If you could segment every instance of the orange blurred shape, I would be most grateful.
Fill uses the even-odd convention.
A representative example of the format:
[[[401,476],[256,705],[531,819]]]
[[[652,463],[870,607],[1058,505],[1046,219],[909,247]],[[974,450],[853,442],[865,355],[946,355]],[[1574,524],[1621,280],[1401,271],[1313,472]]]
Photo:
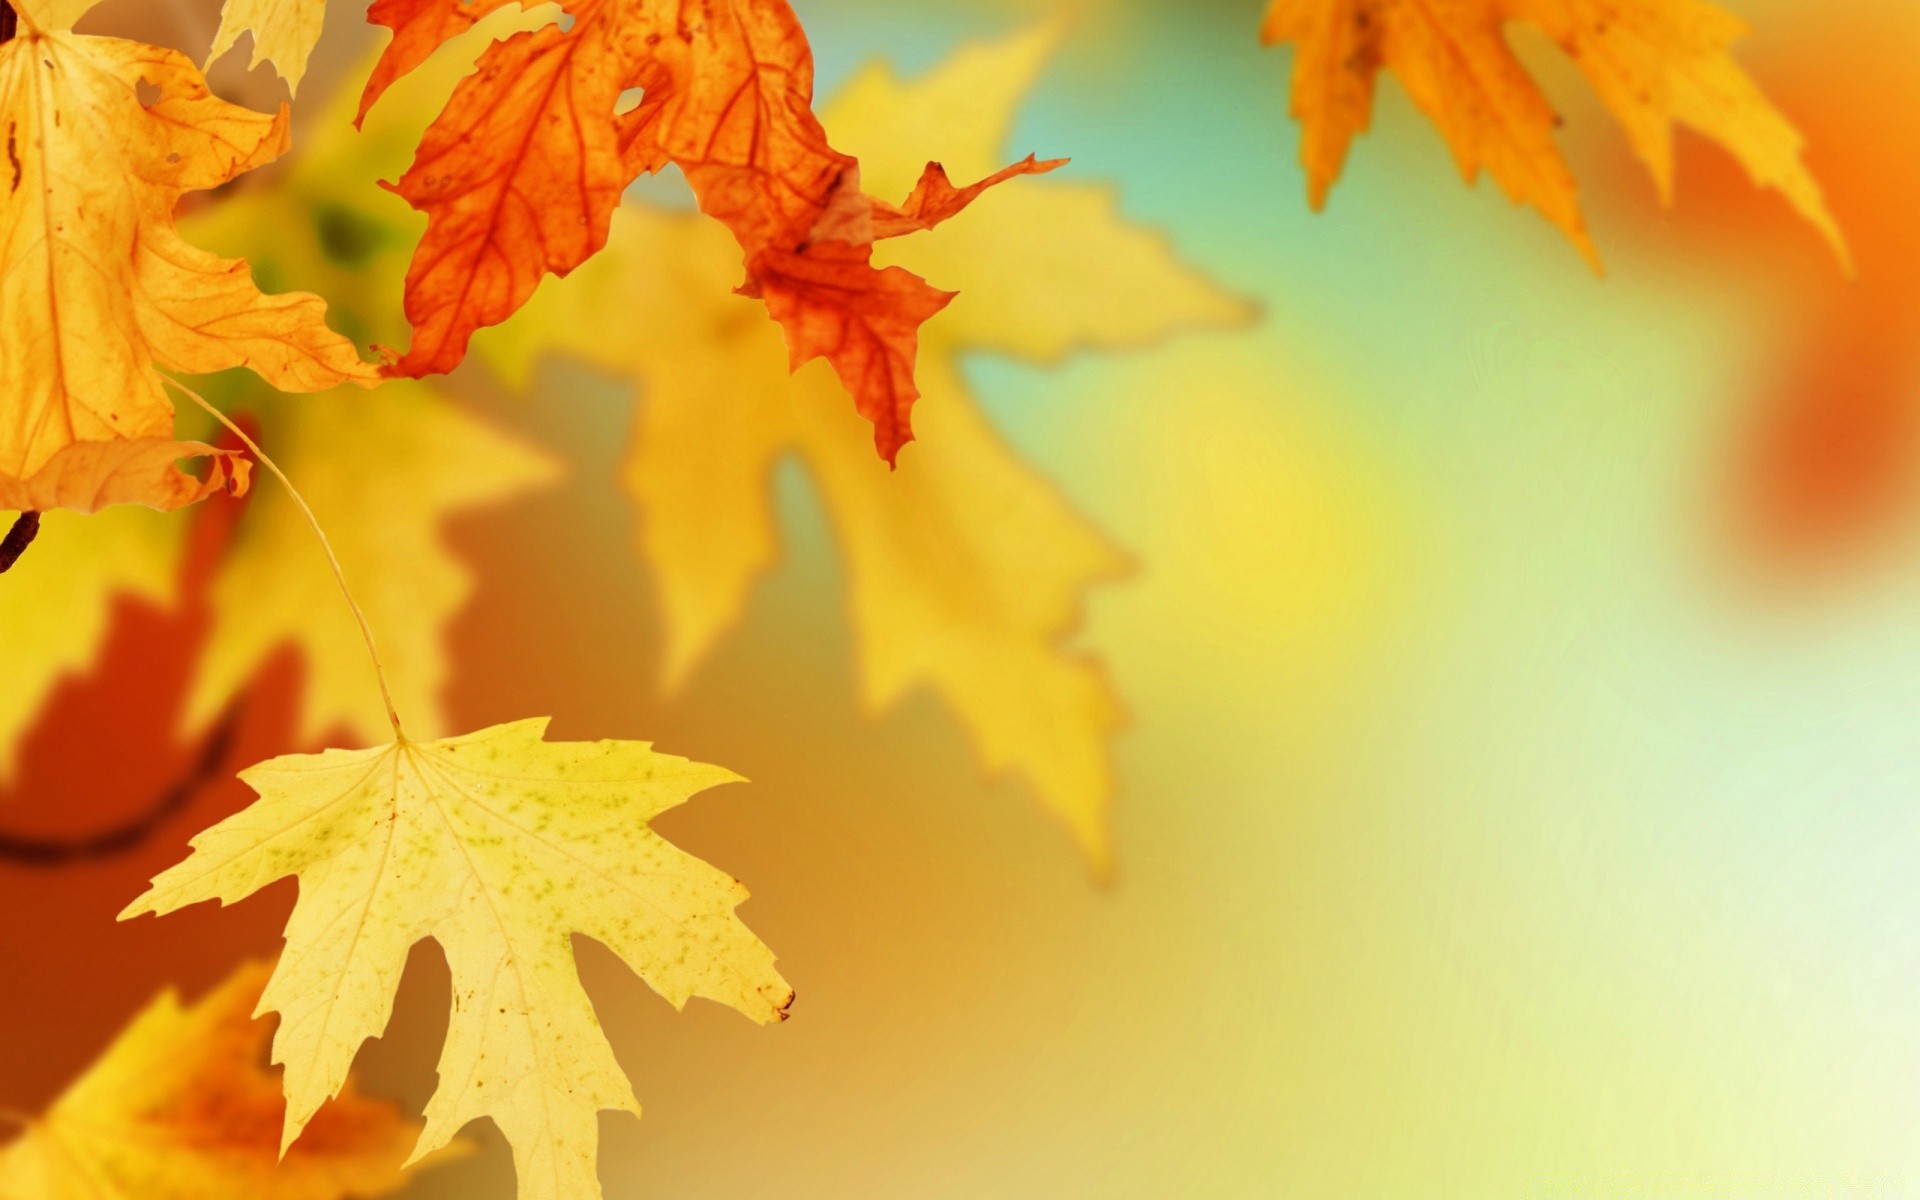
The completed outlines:
[[[36,1112],[110,1040],[127,1018],[164,984],[182,984],[195,993],[225,975],[238,959],[272,950],[284,911],[267,904],[223,922],[201,914],[177,926],[115,923],[115,914],[155,872],[177,859],[188,836],[245,805],[252,793],[234,777],[238,768],[285,750],[291,738],[297,673],[289,655],[249,691],[228,740],[202,781],[196,760],[209,756],[199,739],[179,739],[176,731],[185,690],[208,623],[205,589],[244,503],[222,501],[172,519],[193,521],[176,610],[166,612],[135,598],[119,598],[95,664],[56,687],[22,739],[18,776],[0,792],[0,826],[13,850],[0,858],[0,952],[9,985],[0,991],[0,1107]],[[23,842],[68,850],[96,843],[92,850],[36,856],[18,850]],[[177,809],[154,804],[187,784]],[[162,818],[144,830],[143,813]],[[114,831],[138,831],[122,844]]]
[[[1756,192],[1731,161],[1692,138],[1676,223],[1682,239],[1732,251],[1756,287],[1784,290],[1779,335],[1762,339],[1750,378],[1758,381],[1750,421],[1731,449],[1730,524],[1738,546],[1768,568],[1815,575],[1856,570],[1902,545],[1920,506],[1920,229],[1914,214],[1920,211],[1920,78],[1920,18],[1874,0],[1844,0],[1799,14],[1797,28],[1768,28],[1773,54],[1748,54],[1748,65],[1807,137],[1809,160],[1856,251],[1860,278],[1848,281],[1797,232],[1789,209],[1773,194]]]
[[[1768,383],[1736,465],[1735,521],[1741,541],[1787,567],[1846,566],[1885,546],[1910,520],[1920,474],[1920,419],[1913,387],[1916,348],[1899,340],[1911,336],[1917,314],[1906,309],[1893,313],[1856,301],[1803,332],[1807,343],[1789,349],[1783,374]]]

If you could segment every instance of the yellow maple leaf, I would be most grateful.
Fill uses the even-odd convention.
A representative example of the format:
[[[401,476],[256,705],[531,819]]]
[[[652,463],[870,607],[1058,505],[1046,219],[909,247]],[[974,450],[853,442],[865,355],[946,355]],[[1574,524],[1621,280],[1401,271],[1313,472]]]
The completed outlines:
[[[640,509],[640,552],[653,568],[666,627],[665,679],[677,685],[741,616],[752,586],[775,560],[776,528],[769,474],[779,460],[796,454],[812,473],[843,549],[866,702],[879,711],[920,685],[933,687],[958,711],[990,769],[1019,771],[1103,866],[1112,783],[1107,744],[1122,709],[1098,661],[1063,645],[1078,625],[1084,590],[1126,572],[1128,561],[1001,441],[981,414],[958,368],[961,356],[976,349],[1047,363],[1079,348],[1141,346],[1181,328],[1244,322],[1248,308],[1176,260],[1160,234],[1122,222],[1111,189],[1048,178],[983,196],[970,213],[887,253],[922,275],[960,282],[960,298],[921,334],[919,439],[892,473],[870,453],[870,431],[845,409],[834,377],[814,366],[790,378],[779,335],[725,288],[739,268],[726,237],[695,217],[632,205],[617,214],[607,249],[558,287],[543,289],[515,322],[481,336],[475,346],[508,377],[524,380],[540,355],[558,349],[638,380],[642,396],[625,481]],[[1048,27],[959,52],[943,66],[909,85],[878,66],[859,74],[824,112],[826,126],[861,157],[864,188],[904,195],[925,163],[907,152],[934,143],[959,178],[991,172],[1018,107],[1047,61],[1058,34]],[[626,333],[614,339],[600,333],[604,313],[624,313]]]
[[[1505,24],[1517,21],[1536,26],[1573,58],[1608,108],[1623,123],[1636,153],[1654,178],[1663,201],[1672,198],[1674,125],[1687,124],[1732,151],[1760,186],[1776,188],[1819,231],[1851,271],[1846,242],[1802,156],[1802,137],[1730,56],[1727,48],[1747,31],[1742,22],[1704,0],[1273,0],[1262,32],[1266,43],[1296,42],[1291,108],[1303,127],[1301,155],[1314,207],[1320,208],[1341,172],[1353,138],[1369,126],[1378,72],[1391,69],[1443,135],[1468,182],[1485,169],[1513,201],[1534,206],[1565,233],[1597,267],[1598,261],[1578,203],[1576,181],[1555,145],[1556,113],[1505,40]]]
[[[253,52],[249,65],[250,69],[270,60],[287,84],[290,93],[295,93],[323,28],[326,0],[225,0],[208,63],[218,59],[235,45],[243,32],[252,32]]]
[[[284,1104],[278,1083],[260,1061],[268,1026],[251,1018],[271,967],[251,962],[192,1007],[183,1007],[171,991],[160,995],[123,1031],[102,1057],[15,1141],[0,1149],[0,1200],[334,1200],[387,1194],[404,1186],[409,1174],[401,1165],[416,1128],[391,1105],[347,1090],[312,1122],[306,1135],[282,1156],[279,1134]]]
[[[286,1068],[285,1141],[291,1144],[326,1098],[339,1093],[359,1044],[383,1030],[410,946],[428,936],[441,943],[452,975],[453,1013],[414,1160],[446,1144],[468,1120],[491,1116],[513,1146],[520,1195],[528,1200],[579,1200],[600,1195],[595,1165],[599,1109],[640,1110],[579,981],[569,936],[582,933],[608,946],[676,1007],[698,994],[726,1003],[761,1022],[783,1019],[793,996],[768,951],[733,912],[747,894],[739,882],[661,839],[647,822],[701,790],[739,778],[728,771],[661,754],[641,742],[549,743],[542,719],[521,721],[456,738],[278,758],[241,773],[261,799],[193,839],[194,850],[121,914],[165,913],[202,900],[235,901],[288,874],[299,877],[299,897],[287,927],[287,947],[260,1004],[283,1015],[272,1053]]]
[[[0,783],[12,778],[20,739],[54,688],[67,674],[93,662],[108,628],[116,595],[136,598],[164,607],[174,603],[185,528],[163,515],[140,508],[122,508],[88,517],[65,513],[47,514],[38,543],[0,580],[0,629],[6,630],[6,653],[0,655]],[[0,512],[0,529],[9,526],[15,514]]]
[[[262,295],[243,264],[190,246],[171,225],[176,202],[188,191],[214,188],[277,157],[287,147],[287,113],[259,114],[212,97],[198,70],[176,53],[136,42],[71,34],[60,22],[85,10],[83,4],[24,5],[18,35],[0,47],[0,116],[7,138],[6,190],[0,220],[11,233],[0,245],[0,499],[0,509],[95,509],[120,502],[175,508],[223,488],[244,489],[245,461],[202,444],[173,441],[173,410],[154,365],[197,374],[247,366],[282,391],[311,391],[377,375],[346,340],[326,327],[324,302],[309,294]],[[214,465],[204,481],[179,472],[177,459],[209,455]]]

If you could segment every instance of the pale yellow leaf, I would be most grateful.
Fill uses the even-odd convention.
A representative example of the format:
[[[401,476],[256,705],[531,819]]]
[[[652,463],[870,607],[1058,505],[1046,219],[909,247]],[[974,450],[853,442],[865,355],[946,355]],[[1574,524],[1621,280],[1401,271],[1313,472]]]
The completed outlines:
[[[261,799],[193,839],[194,851],[122,914],[165,913],[202,900],[236,901],[287,875],[300,879],[299,897],[286,930],[287,946],[261,1004],[282,1014],[273,1058],[286,1066],[286,1141],[291,1143],[326,1098],[339,1093],[360,1044],[384,1030],[409,947],[428,936],[441,943],[452,975],[453,1012],[415,1159],[445,1145],[468,1120],[490,1116],[512,1144],[522,1200],[591,1200],[601,1195],[595,1169],[599,1109],[639,1110],[577,975],[570,936],[581,933],[606,945],[676,1007],[697,994],[723,1002],[761,1022],[783,1019],[793,996],[768,951],[734,915],[747,893],[737,881],[661,839],[647,823],[697,792],[738,778],[724,770],[657,753],[642,742],[549,743],[544,720],[527,720],[441,741],[281,757],[241,773]]]

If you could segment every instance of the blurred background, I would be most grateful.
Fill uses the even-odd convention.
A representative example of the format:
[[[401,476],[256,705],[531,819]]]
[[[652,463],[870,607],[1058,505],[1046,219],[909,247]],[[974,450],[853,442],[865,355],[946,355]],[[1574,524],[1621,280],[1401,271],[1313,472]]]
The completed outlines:
[[[635,419],[635,385],[556,354],[516,378],[476,356],[446,389],[463,411],[563,471],[445,525],[472,588],[451,609],[442,700],[451,729],[550,712],[556,738],[638,737],[749,776],[660,820],[663,833],[751,886],[744,914],[800,993],[791,1022],[763,1030],[703,1001],[677,1015],[604,951],[582,944],[583,973],[647,1116],[602,1120],[608,1197],[1051,1197],[1920,1196],[1920,823],[1911,799],[1920,770],[1920,238],[1917,234],[1920,14],[1875,0],[1732,0],[1755,30],[1736,53],[1795,123],[1861,264],[1852,284],[1776,197],[1755,193],[1718,149],[1683,136],[1676,206],[1662,210],[1614,122],[1545,40],[1514,32],[1560,110],[1606,278],[1539,218],[1459,179],[1440,139],[1392,81],[1325,214],[1309,213],[1286,96],[1292,51],[1258,46],[1258,0],[795,0],[817,52],[823,97],[880,58],[906,80],[1065,16],[1002,151],[1073,157],[1055,183],[1112,184],[1124,222],[1157,232],[1223,307],[1164,338],[1045,361],[956,346],[958,375],[1011,455],[1132,564],[1127,577],[1090,588],[1076,652],[1098,657],[1129,717],[1113,741],[1112,874],[1105,880],[1026,778],[984,767],[966,719],[930,690],[869,705],[835,513],[804,468],[776,474],[779,554],[739,621],[677,691],[662,689],[663,616],[620,473]],[[0,863],[0,1106],[37,1112],[163,984],[198,992],[277,944],[291,884],[236,907],[115,926],[111,917],[201,828],[247,802],[233,767],[330,740],[300,699],[319,665],[281,645],[244,673],[224,768],[126,852],[54,864]],[[126,518],[125,538],[178,539],[177,562],[118,588],[99,629],[18,716],[0,827],[55,842],[129,821],[193,767],[206,739],[184,715],[240,507],[213,500],[191,515]],[[361,1056],[366,1089],[418,1105],[430,1089],[446,1004],[446,969],[430,944],[415,953],[390,1035]],[[378,39],[341,3],[298,102],[292,159],[243,199],[269,205]],[[108,0],[84,26],[205,52],[216,6]],[[409,1197],[511,1197],[505,1146],[481,1130],[482,1154],[422,1173]],[[313,223],[295,204],[211,245],[263,256]],[[212,77],[225,96],[271,104],[282,85],[235,54]],[[0,590],[59,569],[68,522],[53,521]],[[290,265],[272,286],[318,289],[352,318],[350,300]],[[81,602],[49,587],[40,616],[64,628]],[[410,229],[403,203],[366,185],[363,204]],[[328,453],[349,481],[359,451],[343,432]],[[684,203],[669,180],[639,190],[663,209]]]

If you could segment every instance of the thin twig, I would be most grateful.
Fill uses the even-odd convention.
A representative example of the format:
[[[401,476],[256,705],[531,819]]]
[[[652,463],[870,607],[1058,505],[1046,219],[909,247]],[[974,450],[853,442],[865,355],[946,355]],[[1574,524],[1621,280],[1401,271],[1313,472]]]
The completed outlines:
[[[19,514],[4,539],[0,539],[0,573],[4,573],[14,565],[36,538],[40,528],[40,513],[28,510]]]
[[[74,839],[36,838],[0,833],[0,861],[34,868],[49,868],[113,857],[139,846],[219,775],[231,749],[244,705],[242,699],[233,701],[207,735],[196,758],[185,773],[157,796],[145,811],[117,827]]]

